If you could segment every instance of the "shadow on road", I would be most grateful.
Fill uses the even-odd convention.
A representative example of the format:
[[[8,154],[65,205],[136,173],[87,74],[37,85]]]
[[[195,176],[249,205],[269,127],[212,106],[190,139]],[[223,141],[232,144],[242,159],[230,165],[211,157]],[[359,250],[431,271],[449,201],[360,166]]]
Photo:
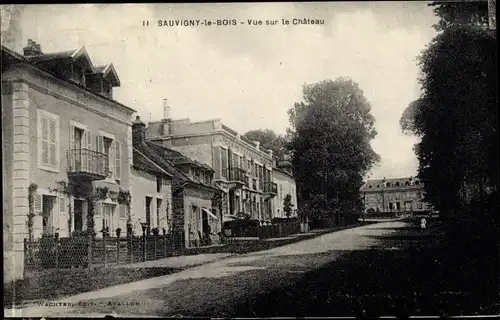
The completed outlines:
[[[277,316],[284,317],[321,316],[363,316],[374,317],[382,315],[404,317],[411,315],[423,315],[498,314],[498,261],[496,255],[480,258],[470,259],[471,253],[461,251],[445,245],[439,223],[436,223],[425,231],[421,231],[413,225],[402,228],[395,229],[396,232],[386,236],[373,236],[382,242],[379,247],[368,250],[356,250],[344,254],[338,259],[316,270],[303,274],[300,280],[293,284],[259,296],[239,305],[232,317],[268,317]]]

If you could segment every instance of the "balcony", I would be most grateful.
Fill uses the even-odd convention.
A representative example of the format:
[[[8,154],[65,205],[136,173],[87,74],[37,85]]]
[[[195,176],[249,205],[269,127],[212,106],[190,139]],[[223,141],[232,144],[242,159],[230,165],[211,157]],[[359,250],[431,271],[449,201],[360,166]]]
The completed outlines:
[[[247,180],[246,176],[246,172],[244,169],[238,168],[233,168],[229,169],[225,169],[224,172],[223,176],[227,179],[229,183],[235,183],[241,185],[245,185]]]
[[[81,180],[103,180],[109,175],[109,160],[106,154],[87,149],[73,149],[67,150],[67,157],[68,167],[67,171],[70,178]]]
[[[273,182],[268,181],[264,181],[266,182],[263,182],[263,192],[269,194],[276,195],[277,193],[277,184]]]

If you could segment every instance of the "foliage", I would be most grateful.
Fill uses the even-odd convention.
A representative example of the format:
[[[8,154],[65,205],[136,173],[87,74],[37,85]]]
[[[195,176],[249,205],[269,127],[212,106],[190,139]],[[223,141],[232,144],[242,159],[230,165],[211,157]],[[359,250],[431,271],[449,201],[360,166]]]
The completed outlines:
[[[57,187],[50,190],[54,192],[58,192],[67,196],[72,196],[78,198],[82,198],[86,200],[88,205],[87,226],[88,234],[95,235],[94,228],[94,222],[95,206],[97,202],[108,198],[119,203],[127,206],[128,213],[130,213],[131,195],[129,191],[120,189],[117,191],[113,191],[106,187],[100,187],[94,188],[91,183],[78,183],[72,180],[68,181],[63,181],[56,182]],[[71,226],[71,221],[69,223]],[[71,220],[71,214],[70,215]]]
[[[478,190],[483,190],[489,186],[496,188],[497,174],[496,105],[496,38],[485,30],[473,25],[451,25],[437,35],[420,57],[422,96],[405,110],[400,122],[403,130],[421,136],[421,142],[417,144],[415,149],[419,162],[419,176],[425,183],[427,200],[444,213],[460,210],[460,206],[467,203],[463,195],[475,185]],[[481,191],[480,196],[485,194]]]
[[[466,0],[464,1],[434,1],[428,5],[432,6],[435,14],[440,17],[439,22],[434,26],[436,30],[443,31],[451,27],[458,25],[463,25],[468,24],[483,27],[488,24],[488,1]]]
[[[248,139],[254,141],[260,141],[260,147],[269,150],[273,150],[273,157],[279,160],[286,158],[289,152],[287,143],[288,142],[285,136],[280,135],[269,129],[259,129],[246,132],[243,136]]]
[[[291,216],[292,210],[292,198],[290,194],[287,194],[284,199],[283,208],[284,211],[287,218],[288,218]]]
[[[365,173],[379,160],[379,156],[373,151],[369,141],[375,137],[374,119],[370,112],[371,106],[364,96],[362,91],[357,84],[349,79],[339,78],[334,81],[328,80],[313,84],[303,86],[303,101],[294,105],[289,111],[290,120],[292,127],[289,131],[292,137],[290,145],[293,155],[292,160],[298,187],[299,202],[306,206],[308,210],[301,210],[301,215],[305,214],[312,218],[335,216],[340,223],[340,212],[354,205],[361,211],[359,191]]]
[[[33,242],[34,235],[33,234],[33,228],[35,215],[34,208],[34,196],[38,187],[35,183],[31,183],[28,188],[28,207],[29,205],[28,212],[27,222],[28,232],[28,238],[31,244],[31,242]]]

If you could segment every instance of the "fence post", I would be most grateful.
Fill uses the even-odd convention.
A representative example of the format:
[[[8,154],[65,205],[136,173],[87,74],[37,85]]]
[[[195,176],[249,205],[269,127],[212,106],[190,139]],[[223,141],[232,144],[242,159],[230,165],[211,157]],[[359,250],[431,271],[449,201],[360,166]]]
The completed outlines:
[[[154,237],[154,260],[158,259],[157,258],[157,252],[156,254],[157,248],[157,236],[155,232]]]
[[[92,240],[92,236],[90,235],[88,235],[87,241],[88,239],[87,256],[88,254],[87,263],[87,267],[90,272],[92,261],[92,247],[93,243]]]
[[[120,248],[120,238],[118,233],[117,236],[117,243],[116,241],[117,254],[116,263],[119,264]]]
[[[164,258],[168,257],[167,256],[167,240],[166,242],[167,236],[165,232],[163,236],[164,253]]]
[[[143,261],[147,261],[147,246],[146,233],[143,233]]]
[[[56,234],[55,239],[55,259],[56,269],[59,269],[59,238]]]
[[[106,245],[106,236],[103,232],[103,241],[104,255],[103,253],[104,261],[104,267],[106,267],[107,254]]]
[[[130,252],[130,263],[133,263],[134,257],[133,259],[134,246],[133,241],[133,237],[131,233],[129,235]]]

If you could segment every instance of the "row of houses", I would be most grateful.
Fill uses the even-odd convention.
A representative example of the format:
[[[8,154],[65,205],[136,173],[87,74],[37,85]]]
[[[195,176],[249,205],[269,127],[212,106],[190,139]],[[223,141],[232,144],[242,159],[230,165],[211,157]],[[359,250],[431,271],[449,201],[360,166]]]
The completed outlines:
[[[290,214],[283,203],[287,194],[291,195],[292,216],[296,214],[297,202],[295,181],[288,162],[276,163],[271,151],[262,149],[257,141],[249,141],[217,119],[200,122],[191,122],[187,119],[174,120],[169,117],[169,105],[164,101],[164,119],[146,124],[138,116],[132,121],[135,110],[113,99],[113,89],[120,86],[120,80],[112,63],[102,66],[94,66],[85,48],[57,53],[43,53],[39,44],[29,39],[22,55],[2,45],[2,157],[4,237],[4,272],[6,280],[22,277],[24,241],[47,235],[69,236],[76,233],[95,232],[97,237],[115,236],[117,228],[128,234],[140,235],[146,232],[183,232],[186,247],[201,245],[201,238],[210,238],[212,243],[217,242],[223,222],[244,214],[263,223]]]

